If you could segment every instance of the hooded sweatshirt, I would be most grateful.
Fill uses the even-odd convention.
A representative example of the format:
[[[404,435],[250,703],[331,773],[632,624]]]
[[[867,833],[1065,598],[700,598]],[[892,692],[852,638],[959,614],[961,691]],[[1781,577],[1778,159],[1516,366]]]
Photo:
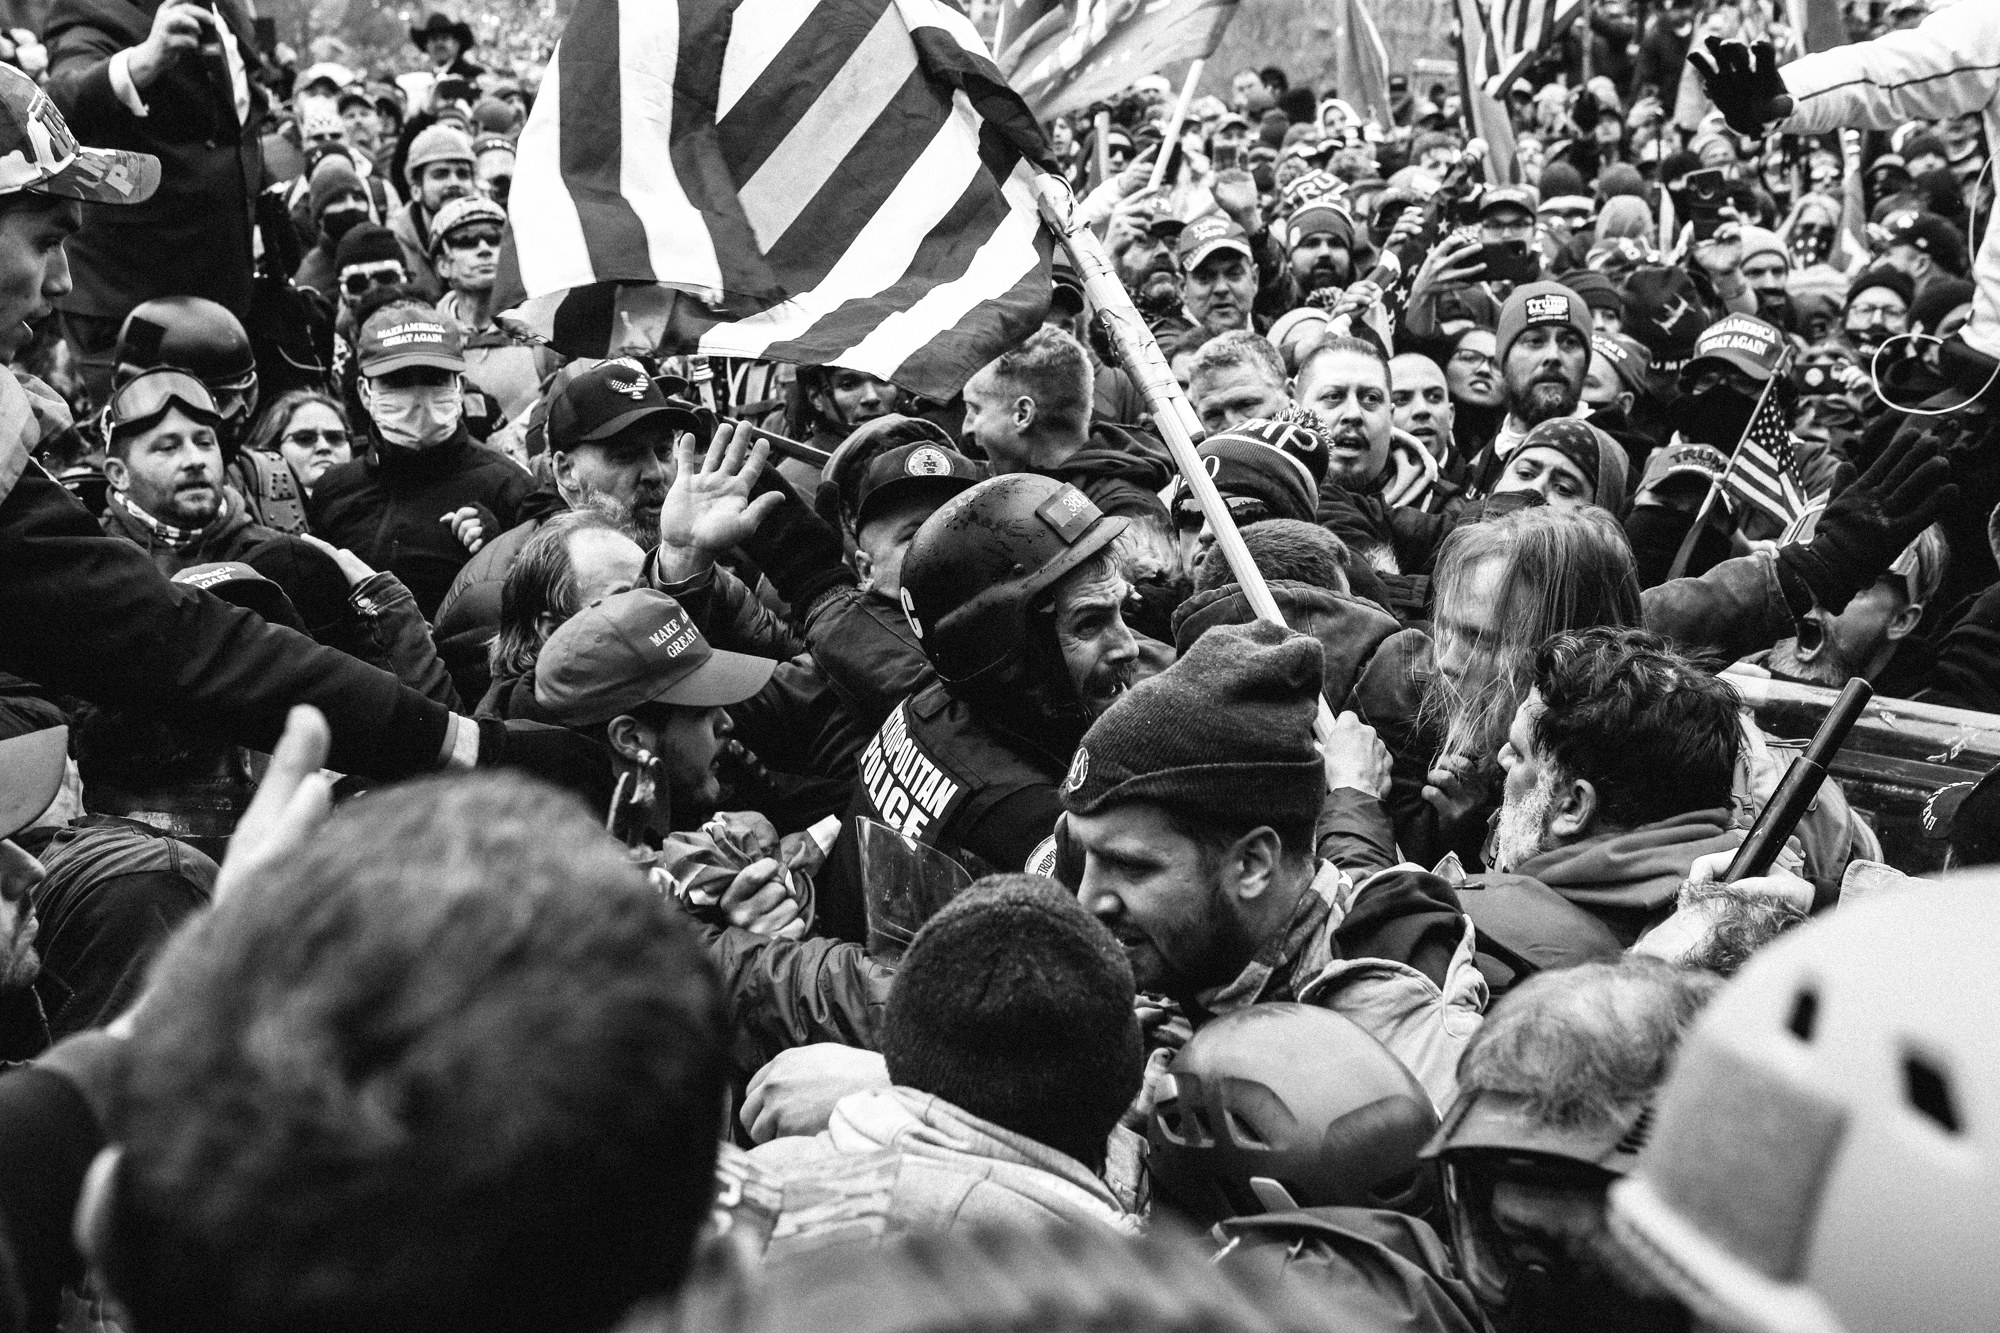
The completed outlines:
[[[1647,929],[1671,913],[1678,891],[1696,858],[1713,852],[1733,850],[1741,841],[1741,832],[1732,827],[1730,810],[1720,808],[1689,812],[1629,830],[1604,834],[1543,852],[1514,868],[1519,874],[1536,879],[1604,922],[1628,947]]]
[[[1151,520],[1164,531],[1171,531],[1171,522],[1160,494],[1175,476],[1160,447],[1141,435],[1114,425],[1099,422],[1091,427],[1088,445],[1057,465],[1036,471],[1079,488],[1104,514]]]
[[[836,1105],[826,1130],[815,1136],[776,1139],[753,1150],[750,1157],[786,1180],[786,1210],[836,1158],[886,1152],[895,1154],[896,1174],[884,1206],[884,1220],[890,1233],[938,1231],[982,1224],[1033,1226],[1055,1221],[1095,1223],[1133,1232],[1138,1220],[1122,1209],[1109,1186],[1081,1162],[1050,1147],[972,1115],[935,1096],[904,1086],[851,1093]],[[818,1219],[792,1218],[803,1233]],[[828,1220],[837,1225],[855,1220],[846,1216]]]

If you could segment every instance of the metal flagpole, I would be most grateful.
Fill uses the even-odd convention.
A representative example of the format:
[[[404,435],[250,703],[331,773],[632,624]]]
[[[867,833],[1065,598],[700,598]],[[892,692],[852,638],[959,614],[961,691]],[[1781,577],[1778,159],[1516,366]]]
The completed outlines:
[[[1042,219],[1070,256],[1091,301],[1103,317],[1123,365],[1142,392],[1179,471],[1209,523],[1230,570],[1259,618],[1281,626],[1286,623],[1223,501],[1195,450],[1201,427],[1159,347],[1131,301],[1097,235],[1075,220],[1074,197],[1061,178],[1045,173],[1035,178],[1035,194]],[[1322,694],[1314,731],[1323,744],[1330,740],[1335,716]]]
[[[1668,572],[1668,581],[1683,577],[1692,557],[1693,552],[1719,494],[1724,480],[1734,468],[1743,447],[1762,410],[1776,377],[1775,373],[1765,384],[1744,430],[1721,475],[1713,478],[1692,526],[1684,539]]]
[[[1196,58],[1191,64],[1184,79],[1166,134],[1161,143],[1148,186],[1149,192],[1160,189],[1175,144],[1181,132],[1194,90],[1202,73],[1205,62],[1203,58]]]

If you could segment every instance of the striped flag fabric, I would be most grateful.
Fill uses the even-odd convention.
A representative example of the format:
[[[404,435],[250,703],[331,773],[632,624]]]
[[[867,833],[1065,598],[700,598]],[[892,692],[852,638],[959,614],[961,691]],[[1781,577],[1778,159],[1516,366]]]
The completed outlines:
[[[1211,56],[1237,6],[1237,0],[1148,0],[1144,4],[1120,0],[1066,0],[1048,9],[1018,35],[1010,28],[1005,48],[1000,51],[1001,67],[1038,118],[1046,119],[1115,97],[1136,79],[1178,62]]]
[[[1567,30],[1583,12],[1586,0],[1485,0],[1484,29],[1490,52],[1484,68],[1486,95],[1503,102],[1516,79]],[[1466,7],[1480,10],[1478,0]]]
[[[1723,478],[1722,489],[1732,500],[1764,511],[1782,528],[1790,526],[1804,514],[1808,504],[1798,466],[1796,452],[1782,405],[1767,383]]]
[[[505,325],[575,357],[690,353],[853,367],[933,398],[950,398],[974,371],[1039,325],[1049,300],[1051,244],[1038,219],[1029,181],[1053,163],[1039,126],[988,56],[969,20],[944,0],[577,0],[520,142],[496,298]]]

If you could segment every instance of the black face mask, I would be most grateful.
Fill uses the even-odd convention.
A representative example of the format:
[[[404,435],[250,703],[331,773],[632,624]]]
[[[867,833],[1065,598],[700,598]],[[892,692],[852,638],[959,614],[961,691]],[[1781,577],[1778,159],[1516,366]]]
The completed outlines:
[[[1755,409],[1756,399],[1726,385],[1722,385],[1700,394],[1684,396],[1677,403],[1674,418],[1683,439],[1713,445],[1725,452],[1732,451],[1741,439]]]
[[[342,237],[355,226],[367,221],[369,215],[365,209],[357,208],[327,209],[321,216],[321,230],[331,243],[337,244]]]

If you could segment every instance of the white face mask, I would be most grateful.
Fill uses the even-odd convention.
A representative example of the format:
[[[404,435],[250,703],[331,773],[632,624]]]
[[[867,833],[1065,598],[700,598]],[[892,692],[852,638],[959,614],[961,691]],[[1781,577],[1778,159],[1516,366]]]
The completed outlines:
[[[384,440],[397,447],[419,450],[445,443],[457,430],[462,416],[461,389],[455,381],[447,385],[429,385],[399,388],[370,385],[368,408],[371,417]]]

